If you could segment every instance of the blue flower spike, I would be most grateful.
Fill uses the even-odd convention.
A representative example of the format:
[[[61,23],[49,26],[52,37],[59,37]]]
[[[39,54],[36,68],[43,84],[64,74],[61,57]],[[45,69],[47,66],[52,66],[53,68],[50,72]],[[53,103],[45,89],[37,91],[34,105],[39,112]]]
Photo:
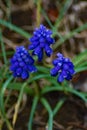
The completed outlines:
[[[59,57],[54,60],[53,61],[54,68],[52,68],[50,72],[51,74],[51,76],[57,76],[58,75],[57,81],[60,83],[64,81],[64,79],[69,80],[71,80],[73,75],[75,74],[74,66],[72,62],[71,62],[69,58],[65,58],[61,53],[57,53],[57,57]]]
[[[50,36],[52,35],[52,31],[48,29],[43,25],[41,24],[39,28],[36,28],[34,32],[32,37],[30,39],[31,44],[29,46],[29,50],[33,50],[33,54],[38,56],[38,61],[42,61],[43,57],[43,56],[44,50],[45,52],[48,57],[51,56],[51,55],[53,51],[51,47],[50,49],[50,45],[54,43],[56,41]]]
[[[36,72],[37,70],[35,66],[34,65],[34,60],[33,59],[28,52],[24,47],[25,46],[19,46],[21,47],[17,47],[16,50],[15,54],[13,56],[10,60],[11,66],[10,65],[10,69],[13,73],[14,78],[15,77],[19,77],[23,79],[27,79],[29,77],[29,73]]]

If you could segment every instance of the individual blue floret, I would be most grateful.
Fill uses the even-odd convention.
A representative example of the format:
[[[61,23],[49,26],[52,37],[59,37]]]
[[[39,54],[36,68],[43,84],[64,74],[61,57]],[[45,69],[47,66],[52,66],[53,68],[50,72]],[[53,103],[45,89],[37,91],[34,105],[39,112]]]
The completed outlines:
[[[10,61],[11,64],[10,69],[13,73],[13,76],[16,77],[21,77],[23,79],[27,79],[29,76],[29,72],[35,72],[37,70],[35,66],[34,67],[34,62],[33,58],[29,55],[28,51],[23,47],[25,46],[19,46],[21,47],[17,47],[16,50],[15,54],[13,56]]]
[[[58,75],[57,81],[61,83],[62,81],[63,83],[64,79],[69,80],[71,80],[73,75],[75,74],[74,66],[72,62],[71,62],[69,58],[65,58],[60,52],[59,54],[58,52],[57,57],[59,57],[54,60],[53,61],[54,68],[52,68],[50,72],[51,74],[51,76],[57,76]]]
[[[51,37],[52,33],[52,31],[47,29],[44,25],[41,24],[39,28],[36,28],[34,32],[32,37],[30,39],[31,44],[29,46],[29,50],[33,50],[33,54],[38,56],[38,60],[41,61],[43,58],[43,54],[45,50],[46,55],[49,56],[51,55],[53,51],[51,47],[50,49],[50,45],[54,43],[54,39]]]

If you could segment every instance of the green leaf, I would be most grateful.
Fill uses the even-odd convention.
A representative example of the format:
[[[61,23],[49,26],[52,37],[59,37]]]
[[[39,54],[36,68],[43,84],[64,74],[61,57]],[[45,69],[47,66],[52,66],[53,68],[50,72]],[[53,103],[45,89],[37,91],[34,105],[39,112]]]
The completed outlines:
[[[2,115],[3,118],[7,125],[9,130],[13,130],[12,129],[11,125],[7,118],[4,105],[4,94],[7,87],[13,78],[13,76],[10,77],[10,78],[6,80],[6,81],[2,87],[0,91],[0,108]]]
[[[53,126],[53,113],[49,104],[45,98],[41,98],[41,101],[45,108],[48,112],[49,116],[48,125],[48,130],[52,130]]]
[[[28,130],[32,130],[33,119],[34,115],[37,105],[39,99],[36,95],[33,100],[32,108],[30,114],[28,124]]]
[[[3,41],[2,32],[0,28],[0,40],[2,52],[3,57],[5,65],[7,63],[7,59],[6,55],[5,46]]]
[[[52,91],[63,91],[64,92],[65,91],[73,94],[79,97],[86,102],[87,102],[87,100],[86,95],[85,95],[82,93],[72,88],[65,86],[65,90],[61,85],[60,87],[56,86],[46,86],[42,91],[42,92],[40,93],[45,94]]]
[[[81,67],[75,68],[75,70],[77,73],[80,72],[87,70],[87,66],[83,66],[85,67]]]
[[[8,87],[7,88],[11,90],[15,90],[20,91],[21,89],[22,83],[10,83]],[[26,93],[32,95],[34,94],[32,88],[30,88],[27,84],[26,87],[24,89],[24,93]]]
[[[57,30],[61,22],[61,21],[63,18],[65,14],[70,6],[72,2],[72,0],[65,0],[64,4],[61,9],[58,17],[54,25],[53,32],[57,32]],[[54,35],[55,35],[55,34],[54,33]]]
[[[43,9],[41,11],[47,22],[51,28],[52,30],[53,26],[50,20],[47,15],[46,11]]]
[[[41,66],[37,66],[38,71],[44,73],[49,73],[50,71],[50,69],[46,67]]]
[[[55,107],[53,111],[53,115],[54,117],[63,105],[65,101],[65,97],[64,99],[62,99],[59,101],[58,102]]]
[[[65,43],[65,41],[76,35],[76,34],[81,32],[82,31],[87,29],[87,23],[85,24],[84,24],[81,26],[73,30],[64,36],[62,36],[62,39],[61,37],[57,43],[56,41],[56,43],[53,47],[54,50],[60,46],[61,45]]]
[[[76,56],[75,57],[72,61],[73,61],[74,65],[76,66],[79,65],[77,66],[81,65],[81,62],[82,64],[84,60],[87,60],[87,50],[85,50],[85,51]]]
[[[18,33],[22,36],[29,39],[31,36],[29,33],[18,27],[17,26],[10,23],[4,20],[0,19],[0,24]]]

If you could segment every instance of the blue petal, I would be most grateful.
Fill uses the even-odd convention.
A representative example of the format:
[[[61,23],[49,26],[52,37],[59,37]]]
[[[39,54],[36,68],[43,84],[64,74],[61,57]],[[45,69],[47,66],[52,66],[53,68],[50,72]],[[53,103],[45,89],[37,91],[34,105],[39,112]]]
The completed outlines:
[[[34,64],[34,59],[30,56],[25,59],[26,64]]]
[[[69,65],[64,63],[63,65],[63,69],[66,70],[70,69],[69,68]]]
[[[17,72],[13,72],[13,75],[14,77],[18,77],[16,73]]]
[[[29,39],[31,43],[32,42],[38,41],[38,37],[34,36]]]
[[[54,43],[55,41],[53,38],[49,37],[46,38],[46,39],[49,44],[49,45]]]
[[[38,56],[38,61],[41,61],[43,57],[43,50],[39,47],[37,47],[34,51],[33,53]]]
[[[21,67],[25,66],[25,61],[24,63],[23,61],[19,63],[20,68]]]
[[[29,73],[27,71],[23,71],[21,75],[22,79],[27,79],[29,77]]]
[[[61,74],[64,78],[67,77],[67,71],[63,70],[62,70]]]
[[[22,72],[22,68],[17,68],[16,71],[17,76],[20,76]]]
[[[38,55],[38,61],[41,61],[43,58],[43,51],[41,51]]]
[[[70,68],[74,68],[74,64],[72,62],[68,62],[68,64]]]
[[[72,68],[71,68],[68,70],[71,75],[73,75],[75,72],[76,71]]]
[[[56,59],[52,61],[52,63],[55,67],[58,63],[58,59]]]
[[[46,44],[45,49],[46,55],[49,56],[52,54],[53,50],[47,45]]]
[[[57,79],[58,83],[59,81],[60,83],[64,81],[64,78],[62,74],[60,73]]]
[[[61,53],[57,53],[57,55],[58,57],[63,58],[63,55]]]
[[[59,73],[58,72],[56,68],[52,68],[50,71],[51,76],[55,76]]]
[[[30,44],[28,48],[29,50],[33,50],[34,49],[38,46],[39,42],[34,42]]]
[[[34,66],[28,65],[28,70],[32,73],[37,71],[36,67]]]
[[[72,78],[72,76],[68,73],[67,77],[64,79],[68,80],[71,80]]]
[[[41,37],[40,36],[39,42],[44,43],[45,42],[45,38]]]
[[[11,71],[15,71],[16,69],[14,65],[11,65],[10,68]]]
[[[10,63],[12,63],[16,61],[17,61],[17,57],[15,55],[10,59]]]
[[[40,45],[41,48],[44,48],[46,44],[45,42],[41,42]]]
[[[37,55],[41,53],[42,49],[39,47],[38,47],[34,50],[34,54],[35,54]]]

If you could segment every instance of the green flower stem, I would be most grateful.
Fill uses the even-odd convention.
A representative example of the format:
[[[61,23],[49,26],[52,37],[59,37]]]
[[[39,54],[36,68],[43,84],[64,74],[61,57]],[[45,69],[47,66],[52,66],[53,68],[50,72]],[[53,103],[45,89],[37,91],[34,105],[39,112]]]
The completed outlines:
[[[53,126],[53,114],[50,106],[45,98],[41,98],[41,101],[44,106],[48,112],[49,114],[48,126],[48,130],[52,130]]]
[[[61,99],[57,104],[53,111],[53,116],[57,115],[56,114],[60,109],[64,103],[65,102],[65,98],[63,99]]]
[[[34,82],[34,86],[35,96],[36,94],[39,98],[40,93],[39,90],[39,88],[36,82]]]
[[[81,62],[83,63],[79,64],[79,67],[83,67],[87,66],[87,61],[85,62]]]
[[[65,94],[67,94],[66,86],[64,82],[61,84],[61,85]]]
[[[86,102],[87,102],[87,100],[86,95],[85,95],[80,92],[79,92],[76,90],[72,88],[66,86],[66,91],[71,93],[74,94],[79,97]],[[43,94],[53,91],[64,91],[64,90],[62,86],[58,87],[59,86],[54,86],[52,87],[48,86],[44,88],[41,93]]]
[[[37,26],[41,25],[40,24],[40,18],[41,6],[41,0],[37,0],[37,14],[36,16]]]
[[[39,98],[38,96],[35,96],[33,100],[33,102],[31,110],[30,116],[28,124],[28,130],[32,130],[33,119],[35,111]]]

